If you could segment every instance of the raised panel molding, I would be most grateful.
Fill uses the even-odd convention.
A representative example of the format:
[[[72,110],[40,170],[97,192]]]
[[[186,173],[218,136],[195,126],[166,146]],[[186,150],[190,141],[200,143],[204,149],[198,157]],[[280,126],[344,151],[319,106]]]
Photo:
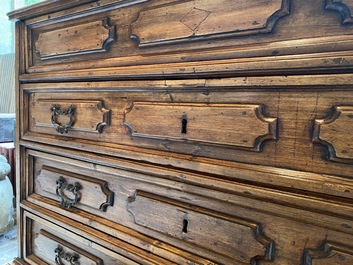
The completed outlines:
[[[82,249],[77,247],[66,241],[42,229],[41,229],[34,239],[35,244],[39,252],[46,256],[46,258],[50,259],[51,261],[55,261],[55,264],[73,264],[77,265],[81,264],[104,265],[103,260]]]
[[[242,263],[255,265],[260,264],[264,261],[272,262],[275,257],[275,242],[269,238],[263,233],[261,224],[238,217],[227,215],[200,207],[193,206],[143,191],[138,190],[134,195],[128,198],[128,202],[127,209],[132,215],[135,224],[142,227],[159,232],[184,241],[202,248],[208,252],[212,252],[229,257],[234,260]]]
[[[109,18],[105,18],[102,20],[96,21],[80,25],[68,27],[51,31],[40,33],[35,44],[36,53],[40,56],[41,60],[64,58],[79,55],[100,53],[109,51],[110,45],[112,42],[116,41],[116,25],[110,25]]]
[[[331,115],[324,119],[316,119],[315,121],[313,135],[312,140],[314,143],[318,143],[322,144],[326,146],[328,150],[328,159],[332,161],[347,163],[353,163],[353,134],[349,132],[353,131],[353,106],[335,106]]]
[[[321,244],[321,246],[316,249],[304,249],[303,260],[302,265],[344,265],[353,264],[353,247],[341,244],[336,242],[332,242],[328,241]]]
[[[277,140],[277,118],[266,117],[263,112],[263,105],[241,104],[211,104],[189,103],[136,102],[135,102],[125,111],[124,124],[129,130],[130,134],[134,137],[174,141],[181,141],[226,147],[260,152],[264,142],[268,140]]]
[[[210,1],[196,0],[194,1],[177,1],[165,6],[165,5],[146,10],[140,12],[138,18],[131,26],[131,39],[137,41],[140,47],[145,47],[163,44],[172,44],[193,41],[252,35],[271,32],[279,19],[290,13],[290,0],[255,1],[257,2],[245,0],[236,1],[232,0],[216,0]]]
[[[93,133],[102,133],[104,127],[110,125],[110,120],[111,110],[105,109],[103,100],[64,100],[60,99],[56,100],[39,99],[33,104],[32,111],[32,118],[35,126],[42,127],[47,127],[54,128],[51,118],[52,114],[51,110],[53,106],[59,106],[63,109],[68,109],[70,106],[75,109],[73,116],[74,121],[72,127],[67,131],[77,131]],[[58,116],[58,118],[63,120],[66,118]],[[67,117],[66,120],[61,123],[66,123]]]
[[[325,10],[332,10],[336,11],[340,14],[341,18],[341,21],[342,25],[346,25],[351,24],[353,23],[353,18],[351,14],[351,12],[353,8],[353,1],[351,0],[326,0]]]
[[[108,206],[113,206],[114,202],[114,193],[109,188],[109,184],[105,181],[77,174],[73,174],[69,172],[46,166],[44,165],[37,178],[38,183],[43,191],[54,195],[56,191],[55,188],[57,185],[59,178],[62,177],[69,182],[71,187],[73,187],[73,183],[78,183],[82,187],[82,191],[80,191],[80,200],[78,201],[78,205],[83,205],[101,211],[106,212]],[[72,198],[72,194],[68,191],[64,191],[69,193]],[[56,193],[55,197],[60,198]]]

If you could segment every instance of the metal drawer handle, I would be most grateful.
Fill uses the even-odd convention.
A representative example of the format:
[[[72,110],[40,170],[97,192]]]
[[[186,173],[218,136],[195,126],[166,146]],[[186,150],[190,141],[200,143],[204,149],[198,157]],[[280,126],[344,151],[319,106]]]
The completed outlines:
[[[79,192],[80,188],[81,190],[81,186],[77,181],[73,184],[67,184],[63,176],[60,176],[58,180],[56,182],[57,186],[56,189],[56,193],[61,199],[61,205],[69,209],[78,202],[81,196]],[[71,192],[74,196],[74,200],[69,198],[64,194],[64,190]]]
[[[64,260],[70,262],[71,265],[80,265],[80,263],[78,261],[79,257],[80,258],[78,254],[74,253],[70,254],[71,253],[66,253],[64,252],[62,247],[60,245],[53,251],[56,253],[55,260],[56,264],[59,265],[64,265],[61,261],[62,258]]]
[[[52,115],[51,118],[52,124],[56,127],[56,131],[62,134],[65,133],[67,133],[69,128],[73,125],[75,121],[74,120],[75,107],[71,105],[67,110],[62,111],[60,105],[53,105],[50,110],[52,111]],[[59,123],[56,120],[56,116],[58,115],[62,115],[69,116],[70,120],[67,124],[63,125]]]

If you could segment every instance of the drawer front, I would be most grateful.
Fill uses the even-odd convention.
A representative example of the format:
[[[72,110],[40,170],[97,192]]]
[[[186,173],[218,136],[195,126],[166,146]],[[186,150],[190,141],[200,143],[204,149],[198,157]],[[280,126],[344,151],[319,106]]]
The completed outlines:
[[[166,196],[176,187],[184,184],[160,180],[148,175],[127,170],[107,173],[101,172],[97,166],[98,171],[75,165],[75,161],[65,161],[59,162],[53,157],[43,157],[38,154],[30,158],[33,164],[34,176],[30,177],[30,186],[33,185],[33,190],[26,199],[32,202],[40,201],[45,202],[43,206],[79,221],[86,223],[85,218],[90,218],[89,224],[95,227],[100,223],[105,223],[112,229],[118,229],[122,225],[152,237],[154,241],[159,240],[184,250],[177,250],[180,256],[178,261],[183,265],[193,261],[197,264],[253,264],[256,260],[267,261],[274,261],[275,242],[266,236],[262,230],[261,223],[250,221],[243,217],[237,217],[207,209],[207,199],[202,207],[192,206],[173,199],[169,200]],[[67,190],[58,192],[58,185],[60,185],[60,179],[64,179],[71,191],[78,187],[77,196]],[[105,212],[100,209],[100,204],[106,204],[103,190],[110,192],[112,200]],[[186,193],[172,191],[173,196],[188,197],[193,195]],[[105,189],[98,185],[105,180]],[[164,196],[158,196],[154,193],[159,193]],[[213,231],[211,234],[206,231]]]
[[[213,80],[204,88],[199,88],[198,80],[182,82],[169,81],[173,90],[165,91],[164,82],[155,81],[147,82],[72,83],[58,84],[31,84],[23,85],[25,107],[21,111],[24,117],[22,124],[23,139],[96,152],[124,155],[121,150],[137,151],[142,155],[146,152],[146,159],[154,159],[149,154],[154,150],[162,151],[159,156],[183,154],[194,157],[204,157],[264,166],[271,166],[330,175],[351,177],[353,173],[353,152],[350,143],[353,139],[349,133],[352,122],[353,109],[352,105],[353,93],[352,87],[348,85],[331,90],[303,85],[296,90],[290,88],[290,84],[300,82],[296,76],[279,88],[276,83],[281,84],[284,80],[276,80],[269,86],[262,86],[256,82],[268,82],[268,77],[255,79],[257,89],[234,85],[244,80],[236,79],[226,79],[218,84]],[[317,78],[313,77],[307,81],[316,82]],[[352,196],[347,191],[345,196]],[[97,92],[91,92],[92,87]]]
[[[324,3],[320,0],[311,1],[301,0],[259,0],[256,5],[246,0],[189,1],[161,0],[155,1],[145,0],[117,1],[107,3],[89,4],[54,13],[52,8],[44,15],[26,19],[23,30],[26,37],[25,58],[27,73],[46,79],[54,79],[64,75],[79,78],[87,78],[105,75],[122,77],[134,75],[145,76],[161,76],[190,75],[214,72],[241,72],[255,70],[260,72],[297,70],[320,69],[330,66],[343,69],[352,66],[351,51],[352,29],[351,4],[347,1],[328,0]],[[209,66],[212,60],[223,60],[223,64],[219,64],[211,68]],[[111,71],[106,69],[129,66],[123,71]],[[79,73],[67,70],[87,69]],[[307,57],[312,57],[312,64],[307,64]],[[44,72],[52,72],[51,75],[36,75]],[[345,52],[345,59],[339,54],[334,52]],[[21,79],[32,78],[25,75]]]
[[[194,143],[216,145],[225,147],[230,146],[240,149],[244,148],[249,150],[260,151],[260,147],[263,141],[276,139],[276,132],[277,118],[268,118],[263,115],[263,110],[261,105],[239,104],[188,104],[135,102],[125,113],[124,125],[130,130],[130,134],[135,137],[176,141],[186,141]]]
[[[97,169],[83,167],[75,165],[75,161],[57,157],[53,160],[39,154],[30,157],[30,163],[33,167],[33,172],[29,172],[29,183],[28,188],[29,192],[27,200],[31,202],[35,202],[39,199],[43,203],[51,205],[50,209],[64,216],[70,217],[87,225],[102,229],[106,232],[115,236],[121,240],[125,241],[127,245],[131,244],[141,248],[141,251],[150,253],[157,256],[149,257],[147,264],[208,264],[213,265],[211,261],[189,252],[188,249],[184,251],[165,244],[154,238],[149,238],[137,234],[132,230],[133,226],[130,220],[126,205],[132,192],[138,187],[146,184],[136,179],[133,172],[122,170],[116,174],[104,172],[98,172]],[[156,184],[149,183],[150,188],[158,188]],[[103,229],[102,224],[107,225]],[[143,176],[140,173],[136,176]],[[156,261],[151,263],[151,259]],[[125,245],[124,251],[127,250]],[[143,258],[147,258],[140,254]]]
[[[116,26],[110,25],[108,17],[103,19],[83,24],[73,25],[54,30],[41,32],[33,46],[36,48],[36,52],[43,61],[55,58],[63,58],[80,55],[81,56],[85,54],[96,54],[108,51],[111,42],[116,41]]]
[[[46,128],[55,128],[56,132],[62,134],[72,130],[87,133],[101,133],[104,127],[110,124],[110,110],[105,109],[101,100],[73,100],[69,99],[65,100],[42,100],[40,99],[36,101],[36,107],[32,109],[31,115],[35,121],[35,126],[39,128],[41,127]]]
[[[253,264],[258,259],[265,261],[274,261],[275,242],[263,235],[261,229],[261,225],[240,218],[236,218],[201,208],[194,207],[161,197],[148,193],[137,191],[134,197],[129,197],[128,211],[133,215],[134,221],[137,225],[165,234],[196,245],[210,252],[215,252],[222,255],[230,257],[235,260],[247,264]]]
[[[266,116],[263,104],[242,104],[230,103],[226,104],[158,102],[166,98],[162,93],[151,94],[125,93],[104,93],[104,97],[99,99],[92,93],[69,93],[56,94],[35,92],[27,94],[28,100],[32,103],[29,108],[29,131],[64,137],[82,139],[89,139],[112,143],[121,143],[137,145],[148,144],[150,140],[154,141],[175,142],[176,147],[180,142],[194,145],[193,150],[199,145],[214,146],[221,148],[228,148],[260,152],[265,141],[276,141],[277,131],[277,118]],[[134,101],[141,97],[145,98],[145,102]],[[184,93],[183,98],[189,98],[190,94]],[[155,146],[153,142],[150,146]]]
[[[48,263],[54,264],[54,262],[57,264],[61,264],[66,261],[72,262],[73,264],[78,263],[97,265],[103,265],[103,260],[97,257],[82,249],[78,248],[71,244],[57,237],[43,229],[40,229],[37,235],[35,242],[35,249],[34,253],[41,253],[42,257],[46,257]]]
[[[24,238],[26,246],[25,260],[31,264],[85,264],[90,265],[121,264],[129,264],[137,265],[138,263],[107,249],[102,248],[98,245],[76,234],[71,232],[28,212],[24,212],[24,225],[26,238]]]
[[[106,181],[68,172],[60,169],[43,166],[36,180],[39,184],[43,194],[48,194],[53,195],[53,190],[58,198],[60,198],[60,205],[69,209],[78,203],[83,206],[97,211],[99,210],[105,212],[109,206],[113,206],[114,200],[114,193],[109,189],[109,185]]]
[[[281,265],[299,264],[305,255],[305,259],[322,259],[316,254],[323,244],[327,253],[338,253],[350,260],[352,255],[350,250],[353,235],[351,218],[352,210],[350,205],[342,205],[332,201],[319,200],[298,194],[299,195],[209,178],[205,176],[156,167],[150,168],[140,164],[114,160],[91,163],[43,153],[35,151],[28,151],[28,190],[26,201],[57,213],[116,236],[125,241],[178,264],[237,264],[256,264],[268,262]],[[82,188],[77,202],[69,207],[61,203],[62,199],[56,191],[55,180],[61,176],[69,183],[79,183]],[[103,180],[107,182],[106,189],[114,193],[114,202],[104,211],[98,208],[102,201],[102,189],[96,185]],[[326,259],[332,260],[329,254]],[[90,200],[94,198],[97,202]]]

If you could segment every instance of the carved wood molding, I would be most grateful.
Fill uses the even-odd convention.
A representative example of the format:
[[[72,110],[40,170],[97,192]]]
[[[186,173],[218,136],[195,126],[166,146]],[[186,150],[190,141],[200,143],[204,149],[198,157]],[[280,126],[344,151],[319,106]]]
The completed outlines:
[[[68,27],[46,32],[40,33],[38,39],[35,43],[35,49],[41,60],[56,59],[64,58],[81,55],[108,52],[110,48],[110,44],[116,40],[116,25],[110,25],[110,18],[105,18],[102,20],[96,21],[80,25]]]
[[[261,224],[238,217],[232,216],[217,212],[201,207],[193,206],[171,199],[140,190],[137,190],[134,195],[128,198],[127,210],[132,214],[135,224],[148,229],[156,231],[192,244],[211,252],[226,256],[236,261],[246,264],[262,264],[262,261],[272,262],[275,257],[275,242],[269,238],[263,233]],[[217,241],[216,233],[220,238],[229,239],[225,241]],[[212,235],[207,231],[213,231]]]
[[[107,207],[113,206],[114,202],[114,193],[109,189],[109,185],[106,181],[76,174],[63,170],[54,168],[44,165],[37,178],[38,181],[41,185],[41,189],[46,192],[53,194],[55,193],[55,186],[53,187],[49,184],[51,183],[55,184],[58,178],[62,177],[66,179],[71,183],[75,183],[76,182],[82,187],[80,193],[80,200],[77,204],[77,206],[83,205],[91,208],[105,212],[107,211]],[[90,199],[93,195],[94,200]]]
[[[209,1],[198,0],[194,1],[177,1],[165,6],[159,6],[146,10],[140,12],[138,18],[131,26],[131,39],[138,42],[139,47],[146,47],[164,44],[173,44],[199,40],[219,39],[227,37],[234,37],[252,35],[271,32],[279,19],[290,14],[290,6],[291,0],[278,0],[267,2],[261,2],[257,5],[253,5],[252,1],[244,0],[239,1],[235,4],[233,0],[217,0]],[[222,17],[226,13],[229,20],[225,21]]]
[[[56,263],[54,264],[82,264],[103,265],[104,261],[100,258],[70,243],[65,240],[54,235],[42,229],[38,233],[35,238],[36,246],[42,254],[47,255],[45,256]]]
[[[329,116],[324,119],[315,119],[313,134],[312,138],[312,142],[321,144],[326,146],[328,150],[328,159],[332,161],[347,163],[353,163],[353,135],[347,132],[353,131],[353,106],[334,106],[332,112]]]
[[[224,147],[260,152],[265,141],[277,139],[277,118],[267,117],[263,114],[263,105],[241,104],[217,104],[183,103],[145,102],[135,102],[125,110],[124,124],[128,129],[132,137],[174,141],[180,141]]]
[[[351,14],[351,10],[353,6],[352,1],[346,0],[326,0],[325,10],[330,10],[337,11],[340,15],[341,17],[341,21],[342,25],[346,25],[351,24],[353,23],[353,17]]]
[[[322,264],[321,261],[325,260],[325,264],[353,264],[353,250],[352,246],[349,246],[334,242],[327,241],[322,243],[318,248],[314,249],[310,249],[306,248],[304,251],[302,265],[313,265],[318,264],[316,265]]]
[[[73,106],[75,109],[75,115],[74,113],[75,122],[73,126],[68,130],[68,133],[80,132],[101,133],[103,132],[104,127],[110,125],[111,114],[111,110],[106,109],[102,100],[69,100],[58,99],[56,100],[38,99],[35,106],[32,110],[34,125],[40,127],[49,127],[54,128],[49,118],[51,117],[51,110],[53,106],[61,106],[66,109],[69,106]],[[45,112],[48,112],[48,115],[44,115]]]

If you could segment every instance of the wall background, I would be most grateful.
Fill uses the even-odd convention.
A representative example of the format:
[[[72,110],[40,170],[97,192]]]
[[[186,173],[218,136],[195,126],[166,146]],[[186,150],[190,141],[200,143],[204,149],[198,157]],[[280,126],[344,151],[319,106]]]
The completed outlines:
[[[42,1],[43,0],[1,0],[0,11],[0,30],[1,34],[0,43],[0,113],[15,113],[15,74],[14,63],[15,59],[14,52],[14,23],[9,20],[6,14],[10,11],[19,8]]]

